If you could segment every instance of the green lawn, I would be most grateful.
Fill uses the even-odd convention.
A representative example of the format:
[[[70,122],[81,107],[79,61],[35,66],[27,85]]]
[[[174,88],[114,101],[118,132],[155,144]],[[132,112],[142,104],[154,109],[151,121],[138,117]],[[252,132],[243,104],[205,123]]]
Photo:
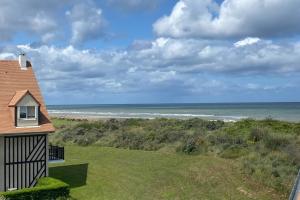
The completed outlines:
[[[82,200],[105,199],[176,199],[280,199],[284,198],[271,189],[241,174],[234,160],[229,160],[211,156],[194,156],[150,151],[130,150],[92,146],[87,147],[71,146],[66,146],[66,162],[63,164],[51,164],[50,169],[50,176],[61,179],[71,185],[71,194],[74,199]]]

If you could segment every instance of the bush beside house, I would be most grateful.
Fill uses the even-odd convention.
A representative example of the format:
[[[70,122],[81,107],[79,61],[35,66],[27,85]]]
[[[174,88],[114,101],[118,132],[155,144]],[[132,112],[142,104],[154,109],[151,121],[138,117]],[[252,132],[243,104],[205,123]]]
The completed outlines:
[[[45,177],[40,179],[35,187],[22,189],[20,190],[13,191],[0,193],[0,200],[2,196],[3,199],[12,200],[47,200],[64,199],[68,199],[69,197],[69,191],[70,193],[69,185],[59,180],[53,178],[47,177]]]

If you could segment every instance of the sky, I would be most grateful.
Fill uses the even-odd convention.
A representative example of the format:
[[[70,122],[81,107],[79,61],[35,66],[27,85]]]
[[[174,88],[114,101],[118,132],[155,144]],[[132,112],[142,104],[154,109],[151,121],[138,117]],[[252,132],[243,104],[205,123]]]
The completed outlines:
[[[31,61],[47,104],[116,104],[149,103],[260,102],[300,102],[300,0],[153,0],[149,1],[141,0],[53,0],[49,1],[31,0],[12,1],[8,0],[0,0],[0,59],[17,59],[19,52],[25,52]]]

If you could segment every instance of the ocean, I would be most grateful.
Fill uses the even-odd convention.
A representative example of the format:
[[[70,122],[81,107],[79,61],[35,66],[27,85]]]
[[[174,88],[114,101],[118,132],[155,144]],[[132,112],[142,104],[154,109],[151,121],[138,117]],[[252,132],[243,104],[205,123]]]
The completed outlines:
[[[50,116],[58,116],[62,117],[67,116],[83,118],[177,118],[184,119],[197,117],[210,120],[236,121],[247,118],[261,119],[270,118],[287,121],[300,122],[300,102],[295,103],[199,103],[167,104],[107,104],[85,105],[51,105],[47,106]]]

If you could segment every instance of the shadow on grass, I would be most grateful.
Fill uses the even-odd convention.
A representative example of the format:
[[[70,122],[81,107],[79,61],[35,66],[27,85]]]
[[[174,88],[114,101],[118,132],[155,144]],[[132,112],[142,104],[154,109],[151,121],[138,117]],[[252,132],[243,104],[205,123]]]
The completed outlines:
[[[72,165],[61,166],[51,167],[49,169],[49,176],[57,179],[61,180],[70,185],[70,188],[74,188],[79,187],[86,185],[87,174],[88,170],[88,163],[84,164]]]

